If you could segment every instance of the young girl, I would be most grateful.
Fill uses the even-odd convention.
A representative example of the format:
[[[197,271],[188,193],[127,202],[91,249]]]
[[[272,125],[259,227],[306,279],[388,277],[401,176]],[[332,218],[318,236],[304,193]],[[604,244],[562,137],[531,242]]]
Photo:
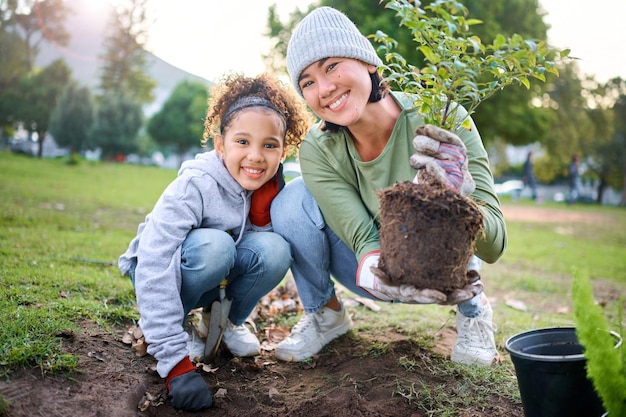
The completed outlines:
[[[272,204],[273,228],[291,244],[294,261],[291,268],[306,314],[276,349],[277,358],[288,361],[304,360],[319,352],[327,343],[350,329],[353,323],[335,293],[331,275],[349,289],[362,296],[371,297],[373,288],[387,300],[415,303],[457,304],[457,341],[452,352],[452,360],[463,363],[490,365],[496,354],[491,308],[480,286],[471,286],[452,301],[436,290],[388,286],[376,279],[370,267],[377,265],[380,252],[379,232],[380,220],[379,191],[397,182],[411,181],[417,172],[408,162],[416,151],[415,143],[426,143],[438,156],[429,158],[443,175],[442,182],[458,193],[466,188],[464,169],[468,168],[476,188],[470,197],[479,202],[483,215],[484,235],[478,236],[475,255],[468,267],[475,270],[480,268],[480,259],[494,263],[504,252],[506,245],[506,227],[494,188],[487,155],[476,127],[449,132],[433,127],[433,137],[415,136],[416,127],[425,124],[413,105],[418,97],[390,91],[381,79],[378,69],[382,63],[369,41],[344,14],[330,7],[320,7],[311,12],[296,27],[288,44],[287,65],[294,87],[321,121],[311,128],[299,151],[303,181],[293,180]],[[442,142],[441,138],[452,136],[459,145]]]
[[[226,295],[232,302],[228,324],[223,336],[224,345],[236,356],[253,356],[259,354],[260,345],[257,338],[243,323],[260,299],[282,280],[291,263],[290,245],[272,230],[269,215],[269,205],[281,186],[280,166],[287,152],[294,152],[309,127],[308,115],[297,97],[275,79],[265,75],[254,78],[231,74],[215,87],[211,95],[206,119],[203,144],[213,139],[215,150],[200,154],[193,160],[183,163],[176,178],[166,189],[151,212],[140,226],[127,251],[119,258],[119,266],[123,274],[128,274],[133,282],[141,318],[139,323],[148,345],[148,351],[157,361],[157,372],[166,380],[172,404],[176,409],[197,410],[209,407],[212,403],[211,391],[191,362],[187,345],[189,337],[184,328],[184,322],[191,309],[208,306],[219,297],[219,284],[227,277]]]

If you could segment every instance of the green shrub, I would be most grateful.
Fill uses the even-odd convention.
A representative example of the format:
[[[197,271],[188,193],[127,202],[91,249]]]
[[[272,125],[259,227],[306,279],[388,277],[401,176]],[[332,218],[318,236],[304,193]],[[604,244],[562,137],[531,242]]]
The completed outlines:
[[[626,416],[626,350],[621,342],[616,348],[616,338],[611,334],[609,322],[599,305],[595,304],[590,280],[587,274],[580,271],[575,271],[572,290],[574,313],[578,340],[585,349],[584,354],[587,361],[587,375],[592,380],[593,384],[610,416]],[[623,299],[618,305],[617,323],[620,337],[623,341],[624,333],[622,323]]]

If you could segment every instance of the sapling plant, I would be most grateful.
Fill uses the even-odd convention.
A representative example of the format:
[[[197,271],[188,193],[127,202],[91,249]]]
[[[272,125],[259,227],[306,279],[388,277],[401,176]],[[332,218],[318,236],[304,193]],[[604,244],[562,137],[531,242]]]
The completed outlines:
[[[461,2],[453,0],[437,0],[422,8],[418,0],[394,0],[387,3],[385,7],[396,11],[400,24],[410,30],[417,49],[423,54],[425,65],[421,68],[414,66],[395,50],[398,42],[380,30],[372,36],[384,53],[383,71],[386,81],[394,84],[404,92],[417,94],[416,107],[426,123],[431,124],[453,131],[462,126],[469,128],[469,117],[483,101],[505,87],[516,83],[530,89],[530,78],[545,82],[547,74],[558,75],[555,59],[567,57],[569,50],[556,51],[544,41],[525,39],[519,35],[508,37],[498,34],[492,44],[484,44],[478,36],[471,34],[471,27],[483,22],[468,17],[468,10]],[[467,111],[460,113],[458,104],[462,105]]]
[[[575,271],[572,288],[573,308],[575,317],[577,338],[584,349],[587,373],[602,401],[604,408],[609,412],[609,416],[626,416],[626,349],[623,344],[624,330],[622,323],[623,315],[623,297],[617,304],[617,315],[616,324],[618,339],[610,333],[612,326],[600,306],[594,302],[593,291],[589,276],[581,271]]]
[[[406,93],[415,95],[414,109],[423,119],[425,126],[418,126],[415,134],[433,137],[426,133],[432,125],[453,132],[460,130],[461,126],[470,127],[470,116],[480,103],[508,85],[518,83],[530,89],[530,78],[545,81],[548,73],[559,75],[553,58],[567,53],[557,53],[544,42],[527,40],[518,35],[508,38],[499,34],[491,45],[484,45],[480,38],[470,33],[470,27],[482,22],[467,17],[468,11],[462,3],[454,0],[436,0],[422,9],[418,0],[396,0],[387,2],[385,7],[394,10],[399,18],[400,24],[410,30],[417,49],[423,54],[425,64],[421,69],[411,64],[395,50],[398,42],[380,30],[372,36],[384,53],[382,72],[385,81]],[[478,271],[466,271],[483,224],[482,212],[469,196],[453,192],[424,169],[419,171],[414,182],[397,183],[380,192],[380,209],[381,213],[380,242],[381,252],[376,274],[387,283],[407,283],[419,288],[433,288],[445,293],[451,304],[458,289],[474,284],[479,278]]]

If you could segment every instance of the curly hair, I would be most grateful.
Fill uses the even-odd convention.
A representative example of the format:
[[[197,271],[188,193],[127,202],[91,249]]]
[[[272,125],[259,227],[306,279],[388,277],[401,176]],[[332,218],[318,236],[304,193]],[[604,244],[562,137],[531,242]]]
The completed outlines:
[[[312,116],[307,109],[305,103],[283,83],[268,74],[262,74],[256,77],[249,77],[238,74],[232,74],[224,77],[212,90],[208,102],[208,108],[204,125],[204,130],[202,143],[205,147],[217,134],[223,134],[222,129],[227,129],[233,119],[229,115],[228,120],[224,120],[231,107],[235,102],[243,97],[253,96],[265,99],[283,115],[286,122],[286,129],[284,141],[285,150],[288,155],[295,154],[312,123]],[[226,122],[226,126],[222,126],[222,122]]]

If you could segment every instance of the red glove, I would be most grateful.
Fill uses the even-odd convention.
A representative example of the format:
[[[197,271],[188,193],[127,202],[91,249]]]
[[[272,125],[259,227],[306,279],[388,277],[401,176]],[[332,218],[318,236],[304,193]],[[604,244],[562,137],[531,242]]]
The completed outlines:
[[[166,378],[169,396],[175,409],[190,411],[198,411],[210,407],[213,401],[211,391],[200,374],[196,372],[196,368],[187,355],[172,369]]]
[[[275,197],[285,185],[282,162],[281,163],[275,176],[272,178],[258,189],[253,192],[251,199],[251,205],[249,215],[251,222],[256,226],[263,227],[271,223],[270,212],[271,203]]]

